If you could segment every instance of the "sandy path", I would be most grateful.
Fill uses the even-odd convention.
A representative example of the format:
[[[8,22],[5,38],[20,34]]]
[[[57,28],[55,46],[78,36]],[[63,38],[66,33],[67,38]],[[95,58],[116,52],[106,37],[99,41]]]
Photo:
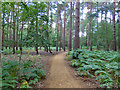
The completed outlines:
[[[81,80],[77,80],[74,78],[73,77],[71,74],[69,68],[70,70],[69,66],[67,66],[64,60],[65,54],[66,53],[63,53],[56,55],[51,58],[49,76],[47,80],[46,81],[46,86],[44,87],[49,88],[86,88],[86,85],[82,84],[84,83],[79,81]],[[88,86],[87,88],[89,88]]]

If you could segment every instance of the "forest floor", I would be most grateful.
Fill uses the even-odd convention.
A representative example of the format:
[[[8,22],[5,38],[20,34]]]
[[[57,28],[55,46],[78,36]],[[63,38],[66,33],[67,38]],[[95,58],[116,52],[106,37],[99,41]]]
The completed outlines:
[[[40,51],[38,56],[37,54],[36,56],[35,52],[31,51],[30,50],[29,54],[26,52],[24,52],[22,56],[22,60],[34,60],[35,58],[36,62],[36,66],[39,66],[41,63],[44,67],[45,72],[46,70],[46,79],[44,79],[37,83],[35,87],[33,88],[94,88],[98,87],[98,82],[97,84],[94,80],[87,78],[89,79],[84,80],[83,77],[80,77],[76,74],[75,69],[75,68],[70,67],[70,66],[68,63],[70,62],[65,60],[66,54],[66,52],[59,52],[53,51],[53,53],[52,54],[44,51]],[[7,60],[19,60],[19,58],[17,54],[14,55],[12,54],[8,55],[3,55],[3,58]]]

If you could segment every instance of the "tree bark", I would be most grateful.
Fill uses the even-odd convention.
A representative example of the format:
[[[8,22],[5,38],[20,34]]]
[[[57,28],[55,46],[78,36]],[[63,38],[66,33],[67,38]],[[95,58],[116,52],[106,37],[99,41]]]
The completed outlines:
[[[90,30],[90,34],[91,32],[90,37],[90,51],[92,51],[92,43],[93,41],[92,40],[93,36],[92,38],[93,34],[93,30],[91,24],[91,16],[90,18],[90,23],[89,21],[90,26],[89,24],[90,28],[89,26]],[[92,14],[92,1],[91,3],[90,10],[90,14]]]
[[[21,37],[21,41],[20,50],[22,55],[22,42],[23,44],[22,40],[23,28],[23,24],[24,26],[23,21],[22,19],[22,27],[20,37]]]
[[[75,21],[74,23],[75,19],[75,16],[74,11],[75,13],[74,7],[75,1],[73,4],[73,24],[72,22],[73,26],[73,30],[72,33],[73,31],[73,36],[76,36],[75,35]],[[74,39],[76,38],[73,37],[73,42],[72,46],[74,47]]]
[[[13,5],[13,54],[15,54],[15,26],[14,13],[14,3]]]
[[[81,32],[82,30],[81,41],[81,48],[82,50],[83,42],[83,28],[84,30],[83,26],[84,22],[83,17],[84,19],[83,15],[84,13],[83,9],[84,11],[84,6],[82,6],[82,28]]]
[[[98,22],[98,11],[97,13],[97,50],[99,50],[99,35]],[[97,3],[97,12],[98,10],[98,1]]]
[[[79,37],[79,26],[80,26],[79,22],[79,18],[80,12],[79,13],[80,7],[80,2],[76,2],[76,14],[75,27],[75,36],[73,48],[74,50],[78,48],[79,48],[80,44],[79,43],[80,38]]]
[[[2,51],[4,48],[4,30],[5,26],[4,23],[5,13],[4,8],[5,10],[5,6],[3,6],[3,18],[2,31]]]
[[[89,18],[89,22],[88,27],[87,40],[87,49],[89,49],[90,39],[90,16]],[[89,6],[88,7],[89,9]]]
[[[9,35],[9,49],[11,49],[11,42],[12,30],[11,31],[12,27],[12,24],[10,24],[10,30]],[[12,11],[11,14],[10,23],[12,22]]]
[[[59,32],[59,22],[58,15],[59,17],[59,12],[58,1],[57,3],[57,36],[56,47],[56,51],[58,51],[58,44]]]
[[[7,24],[8,22],[7,27],[7,34],[6,39],[8,42],[8,36],[9,32],[8,34],[9,30],[9,18],[10,14],[8,14],[8,17]],[[8,45],[7,43],[6,48],[7,50]],[[8,13],[9,13],[9,12],[8,11]]]
[[[118,5],[119,11],[118,15],[119,13],[119,17],[118,20],[119,18],[119,23],[118,28],[119,26],[118,33],[118,50],[120,55],[120,1],[119,3],[119,7]],[[119,56],[119,58],[120,58],[120,57]]]
[[[36,14],[36,33],[38,36],[38,19]],[[36,50],[36,54],[39,54],[38,49],[38,44],[36,42],[36,47],[35,48]],[[36,8],[37,10],[37,5]]]
[[[47,28],[48,29],[49,16],[49,1],[47,4],[47,18],[48,16]],[[48,46],[45,46],[45,51],[48,52]],[[48,35],[46,38],[48,39]]]
[[[1,53],[2,45],[2,29],[1,31],[2,27],[0,27],[0,69],[2,65],[1,58],[1,57],[2,51]],[[2,4],[1,2],[0,5],[0,12],[1,10]],[[2,19],[1,16],[2,12],[1,12],[0,13],[0,20]],[[0,25],[1,25],[2,21],[0,21]],[[3,82],[1,81],[0,81],[1,84]],[[0,71],[0,73],[1,73],[1,72]]]
[[[105,12],[105,25],[106,23],[105,27],[105,31],[106,43],[106,51],[109,51],[109,47],[108,40],[108,36],[107,23],[107,9]],[[107,5],[107,4],[108,3],[104,4]]]
[[[66,4],[68,3],[65,2],[64,15],[64,25],[63,38],[63,49],[65,52],[65,28],[66,16]]]
[[[71,51],[72,49],[72,2],[70,2],[70,26],[69,37],[68,46],[68,50]]]
[[[116,3],[114,1],[113,3],[113,50],[116,51],[117,51],[116,42],[116,33],[115,20],[115,7]]]
[[[38,16],[37,18],[38,14],[36,12],[36,33],[38,36]],[[36,51],[36,54],[39,54],[38,49],[38,44],[37,42],[35,47]],[[35,8],[38,9],[36,4]]]
[[[61,41],[63,29],[62,27],[62,23],[61,12],[59,12],[60,20],[61,21],[60,24],[61,22],[60,27],[60,44],[59,51],[61,51],[61,44],[62,42]]]
[[[18,37],[19,25],[19,4],[18,2],[18,6],[17,19],[17,25],[16,38],[16,50],[18,50]]]
[[[52,32],[53,34],[52,25],[53,24],[52,21],[53,16],[51,11],[51,48],[52,46]],[[52,4],[52,3],[51,2],[51,4]]]

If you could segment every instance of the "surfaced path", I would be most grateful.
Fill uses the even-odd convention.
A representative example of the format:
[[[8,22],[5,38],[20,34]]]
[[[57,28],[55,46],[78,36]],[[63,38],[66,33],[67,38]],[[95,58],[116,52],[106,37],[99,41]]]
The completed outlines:
[[[73,76],[70,71],[70,69],[68,65],[66,65],[64,58],[65,57],[65,53],[60,53],[60,54],[53,56],[50,61],[50,66],[49,75],[46,81],[46,86],[44,87],[49,88],[89,88],[88,86],[86,87],[85,83],[81,82],[83,81],[77,80],[74,78],[73,77]]]

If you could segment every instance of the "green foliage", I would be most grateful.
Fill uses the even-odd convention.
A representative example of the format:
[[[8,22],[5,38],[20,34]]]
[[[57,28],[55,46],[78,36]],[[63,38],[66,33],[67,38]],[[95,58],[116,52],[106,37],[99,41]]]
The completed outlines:
[[[118,54],[117,52],[109,51],[96,51],[98,50],[92,51],[86,50],[76,49],[78,50],[74,50],[67,53],[67,55],[73,58],[70,63],[71,66],[76,67],[74,66],[78,67],[77,69],[77,73],[82,76],[91,77],[95,77],[97,81],[98,80],[101,84],[100,85],[100,87],[113,87],[114,82],[118,83],[118,84],[120,83],[118,79],[119,75],[118,60]],[[117,86],[116,83],[115,85]]]
[[[5,49],[1,52],[4,54],[12,54],[12,49]]]
[[[22,84],[20,88],[24,88],[27,87],[25,88],[31,87],[28,85],[35,84],[39,81],[37,80],[40,80],[41,78],[45,78],[46,75],[44,69],[43,71],[41,67],[37,67],[34,65],[34,61],[30,60],[22,61],[18,62],[17,60],[9,60],[7,61],[3,60],[2,63],[2,80],[3,80],[2,84],[2,88],[15,88],[18,83],[22,83],[23,85]],[[20,81],[25,81],[29,83],[30,84],[24,84]]]

